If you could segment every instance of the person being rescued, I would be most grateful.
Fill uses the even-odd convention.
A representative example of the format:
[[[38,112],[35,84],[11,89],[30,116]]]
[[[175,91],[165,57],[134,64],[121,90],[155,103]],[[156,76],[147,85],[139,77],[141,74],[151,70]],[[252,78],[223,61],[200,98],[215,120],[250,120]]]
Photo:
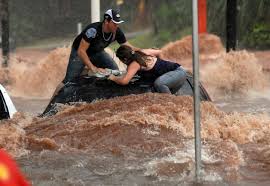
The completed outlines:
[[[154,83],[154,87],[157,92],[162,93],[167,93],[172,94],[172,90],[178,90],[183,85],[186,80],[186,71],[182,68],[180,64],[173,62],[164,60],[160,58],[161,50],[153,49],[148,49],[134,50],[130,47],[125,45],[121,45],[116,51],[116,55],[123,63],[127,65],[127,71],[125,75],[119,77],[117,76],[111,75],[107,78],[121,85],[125,85],[129,83],[129,82],[138,71],[143,79],[145,77],[149,78],[150,77],[155,79]]]

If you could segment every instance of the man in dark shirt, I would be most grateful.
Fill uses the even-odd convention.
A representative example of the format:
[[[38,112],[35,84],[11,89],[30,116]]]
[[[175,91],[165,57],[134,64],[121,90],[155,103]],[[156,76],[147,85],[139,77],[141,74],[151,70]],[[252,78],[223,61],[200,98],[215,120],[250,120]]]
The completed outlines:
[[[104,68],[114,69],[112,70],[118,69],[118,67],[112,58],[104,50],[109,44],[116,40],[120,45],[128,45],[132,47],[127,41],[125,36],[121,29],[117,26],[123,22],[120,17],[120,14],[114,10],[110,9],[105,12],[103,22],[98,22],[90,24],[76,37],[73,43],[70,56],[68,65],[66,75],[62,83],[65,84],[79,77],[83,70],[85,66],[90,70],[95,73],[100,72],[100,73],[105,72]]]

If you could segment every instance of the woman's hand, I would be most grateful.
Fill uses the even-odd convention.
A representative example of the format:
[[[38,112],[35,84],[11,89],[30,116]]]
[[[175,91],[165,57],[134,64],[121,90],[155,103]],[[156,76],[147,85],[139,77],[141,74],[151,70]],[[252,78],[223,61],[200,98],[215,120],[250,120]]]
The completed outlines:
[[[107,73],[107,71],[105,69],[101,68],[97,68],[97,72],[100,73]]]
[[[114,81],[115,77],[112,73],[111,75],[109,75],[108,79]]]
[[[105,73],[108,71],[104,70],[106,69],[100,68],[93,66],[91,69],[92,72],[95,73]]]
[[[141,51],[148,55],[153,56],[160,57],[161,54],[161,50],[157,49],[142,49]]]

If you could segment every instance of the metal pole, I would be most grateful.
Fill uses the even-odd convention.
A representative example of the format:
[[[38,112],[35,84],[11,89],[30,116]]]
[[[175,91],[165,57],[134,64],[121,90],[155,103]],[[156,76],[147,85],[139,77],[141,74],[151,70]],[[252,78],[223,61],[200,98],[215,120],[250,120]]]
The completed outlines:
[[[201,146],[200,125],[200,107],[199,86],[199,57],[198,36],[198,0],[193,0],[192,6],[193,16],[193,22],[192,37],[193,53],[192,51],[193,57],[193,67],[194,83],[193,81],[194,87],[194,125],[195,145],[195,153],[196,181],[200,183],[200,178],[201,158]]]
[[[78,23],[77,24],[77,35],[79,35],[82,31],[82,23],[80,22]]]
[[[91,0],[91,20],[92,24],[94,22],[99,22],[100,20],[100,0]]]
[[[237,0],[227,0],[226,15],[226,51],[229,52],[231,51],[229,50],[236,50],[237,36]]]

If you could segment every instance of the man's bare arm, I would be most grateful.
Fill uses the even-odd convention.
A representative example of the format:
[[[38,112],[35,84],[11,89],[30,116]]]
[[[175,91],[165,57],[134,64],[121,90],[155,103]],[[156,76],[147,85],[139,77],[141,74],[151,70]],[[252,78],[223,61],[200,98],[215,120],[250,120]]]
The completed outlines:
[[[105,71],[104,69],[100,68],[98,68],[94,65],[92,63],[89,58],[87,54],[87,52],[86,52],[90,45],[90,43],[86,42],[82,37],[82,39],[79,46],[77,53],[80,58],[87,67],[89,69],[95,73],[97,72],[101,72]]]

